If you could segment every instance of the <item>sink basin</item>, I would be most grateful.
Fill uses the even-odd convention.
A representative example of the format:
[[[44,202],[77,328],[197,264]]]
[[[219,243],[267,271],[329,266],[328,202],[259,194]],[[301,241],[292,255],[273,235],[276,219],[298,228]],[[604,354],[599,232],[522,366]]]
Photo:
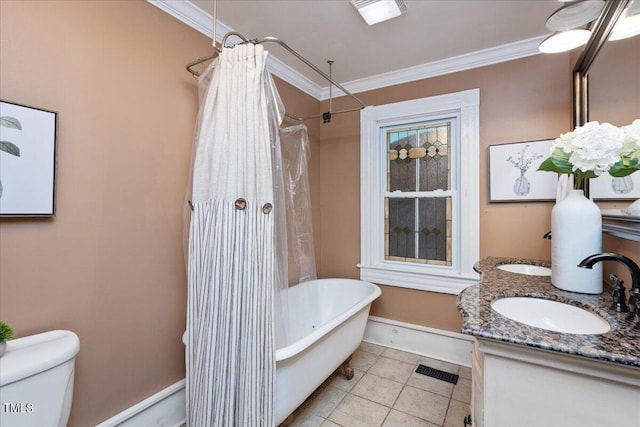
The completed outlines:
[[[551,269],[547,267],[529,264],[502,264],[497,266],[498,269],[514,273],[529,275],[542,276],[551,276]]]
[[[608,332],[610,328],[609,322],[592,312],[575,306],[559,302],[536,298],[526,297],[508,297],[493,301],[491,307],[502,315],[518,322],[544,329],[557,332],[577,334],[600,334]]]

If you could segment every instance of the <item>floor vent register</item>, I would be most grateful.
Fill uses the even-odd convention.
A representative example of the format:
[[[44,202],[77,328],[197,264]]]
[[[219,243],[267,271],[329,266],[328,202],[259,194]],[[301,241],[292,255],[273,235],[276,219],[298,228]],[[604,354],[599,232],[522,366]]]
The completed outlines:
[[[420,364],[419,364],[416,370],[417,373],[421,374],[454,384],[457,384],[458,379],[460,375],[450,373]]]

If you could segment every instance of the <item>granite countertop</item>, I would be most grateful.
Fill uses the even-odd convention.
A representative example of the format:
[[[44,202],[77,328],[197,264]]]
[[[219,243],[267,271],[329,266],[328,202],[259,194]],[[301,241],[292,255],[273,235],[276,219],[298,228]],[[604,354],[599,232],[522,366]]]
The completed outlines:
[[[560,290],[552,285],[549,277],[527,275],[507,272],[496,268],[499,264],[524,263],[549,267],[549,262],[508,258],[489,257],[478,262],[473,268],[482,275],[481,283],[467,288],[457,297],[457,308],[463,319],[462,333],[517,344],[631,366],[640,367],[640,329],[634,328],[634,322],[627,319],[628,313],[618,313],[608,308],[611,304],[611,293],[609,288],[599,295],[590,295]],[[611,327],[609,332],[598,335],[590,335],[563,333],[550,331],[517,322],[501,315],[491,308],[491,303],[496,299],[514,296],[537,297],[572,304],[596,313],[608,321]]]

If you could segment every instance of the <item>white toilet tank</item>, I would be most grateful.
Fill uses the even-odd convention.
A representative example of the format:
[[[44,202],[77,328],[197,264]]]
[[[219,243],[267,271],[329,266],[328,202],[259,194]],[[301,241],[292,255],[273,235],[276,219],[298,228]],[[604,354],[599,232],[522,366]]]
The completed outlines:
[[[75,358],[79,350],[79,339],[75,333],[63,330],[57,330],[7,341],[6,353],[0,359],[0,425],[10,427],[63,427],[67,425],[72,400]]]

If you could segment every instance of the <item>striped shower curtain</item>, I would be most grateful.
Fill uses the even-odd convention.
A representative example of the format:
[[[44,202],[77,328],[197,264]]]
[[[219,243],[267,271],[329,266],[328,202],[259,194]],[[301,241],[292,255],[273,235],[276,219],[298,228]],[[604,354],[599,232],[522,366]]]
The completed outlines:
[[[202,77],[208,84],[203,94],[194,144],[191,201],[193,210],[189,226],[187,338],[186,362],[187,376],[187,423],[191,427],[256,426],[272,427],[274,421],[273,402],[275,367],[274,326],[273,319],[276,289],[280,280],[277,252],[278,203],[274,189],[275,141],[281,117],[281,103],[270,75],[265,69],[267,53],[261,45],[246,44],[224,49],[218,59]]]

